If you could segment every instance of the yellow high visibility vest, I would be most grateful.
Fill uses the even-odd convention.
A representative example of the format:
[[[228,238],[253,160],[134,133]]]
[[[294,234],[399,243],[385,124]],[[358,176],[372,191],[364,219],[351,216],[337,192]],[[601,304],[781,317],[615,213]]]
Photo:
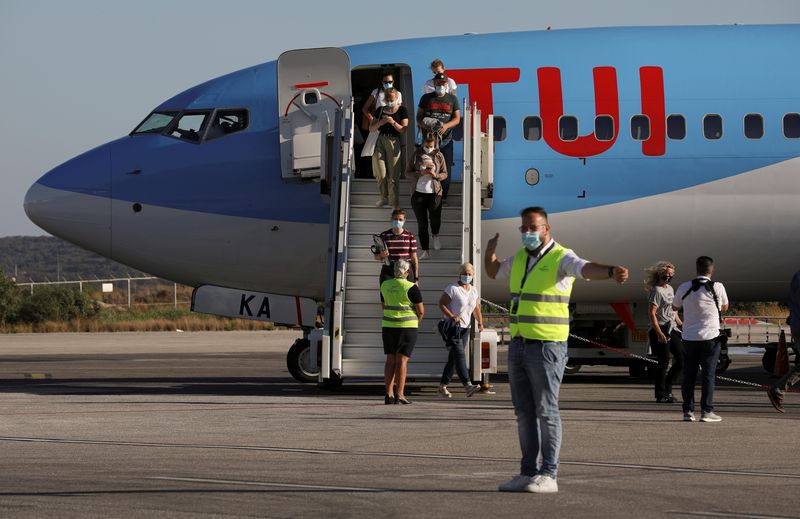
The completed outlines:
[[[541,258],[525,278],[529,254],[524,247],[517,252],[513,261],[509,285],[511,296],[510,331],[513,338],[518,335],[528,339],[547,341],[567,341],[569,333],[569,299],[571,294],[573,277],[570,279],[567,289],[563,291],[557,287],[558,270],[561,259],[569,250],[556,243],[550,251]]]
[[[395,278],[383,282],[380,289],[384,302],[384,306],[382,323],[382,327],[395,328],[418,328],[418,318],[408,297],[407,292],[415,284],[405,279]]]

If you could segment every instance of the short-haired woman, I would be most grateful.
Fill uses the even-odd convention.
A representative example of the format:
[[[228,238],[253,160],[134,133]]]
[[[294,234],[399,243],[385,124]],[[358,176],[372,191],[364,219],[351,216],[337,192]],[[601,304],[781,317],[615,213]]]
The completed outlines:
[[[480,387],[472,384],[467,368],[465,350],[467,340],[469,336],[471,318],[474,316],[478,324],[479,330],[483,331],[483,322],[478,291],[472,284],[474,276],[474,266],[468,262],[460,265],[458,281],[446,287],[439,301],[439,307],[443,314],[443,319],[439,326],[442,333],[445,338],[449,355],[447,363],[444,368],[438,393],[441,397],[450,398],[451,394],[447,389],[455,370],[465,388],[466,397],[471,397]]]
[[[424,317],[424,308],[421,292],[417,285],[407,280],[410,264],[405,260],[399,260],[394,263],[395,278],[383,281],[380,288],[383,311],[382,330],[383,348],[386,355],[385,372],[385,404],[411,404],[404,395],[404,391],[408,362],[416,343],[419,323]],[[397,390],[393,390],[396,384]]]
[[[651,350],[658,360],[658,365],[655,378],[655,398],[658,403],[674,403],[676,400],[672,393],[672,383],[679,378],[683,366],[681,333],[677,328],[683,324],[672,306],[674,295],[674,289],[669,285],[675,273],[674,265],[666,261],[660,261],[645,270],[645,290],[648,294],[649,310],[649,341]],[[669,369],[670,357],[671,352],[673,362]]]

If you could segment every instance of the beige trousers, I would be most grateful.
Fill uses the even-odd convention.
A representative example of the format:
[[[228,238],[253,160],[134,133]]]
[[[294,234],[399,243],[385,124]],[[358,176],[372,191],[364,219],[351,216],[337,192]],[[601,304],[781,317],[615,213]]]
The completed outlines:
[[[400,139],[384,135],[380,135],[376,144],[375,150],[372,156],[372,163],[373,175],[377,180],[379,192],[382,199],[388,200],[389,204],[393,207],[399,207],[399,170],[402,164],[401,157]]]

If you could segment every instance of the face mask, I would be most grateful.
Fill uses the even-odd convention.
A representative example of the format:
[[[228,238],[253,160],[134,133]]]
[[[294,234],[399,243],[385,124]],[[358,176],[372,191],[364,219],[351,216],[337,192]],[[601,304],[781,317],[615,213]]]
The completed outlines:
[[[522,242],[526,249],[530,251],[536,250],[541,244],[541,240],[539,232],[527,232],[521,234]]]
[[[384,82],[383,84],[383,88],[386,89],[392,88],[393,86],[393,82]]]
[[[436,149],[433,147],[424,147],[422,148],[424,152],[424,153],[429,154],[434,153],[432,152]]]
[[[437,95],[444,95],[446,92],[446,87],[442,85],[440,86],[435,86],[435,91]]]
[[[396,102],[394,101],[387,101],[386,100],[385,105],[387,108],[391,108],[395,106]]]
[[[392,220],[392,224],[394,228],[398,229],[402,229],[404,225],[404,221],[402,220]]]
[[[460,275],[459,279],[461,283],[466,285],[471,284],[473,277],[469,275]]]
[[[673,276],[663,275],[661,275],[661,279],[664,283],[668,283],[672,280]]]

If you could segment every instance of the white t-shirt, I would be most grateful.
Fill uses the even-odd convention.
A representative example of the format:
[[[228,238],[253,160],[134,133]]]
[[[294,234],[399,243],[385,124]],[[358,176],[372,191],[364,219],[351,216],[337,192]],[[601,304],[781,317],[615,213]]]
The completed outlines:
[[[381,88],[376,88],[371,92],[370,96],[375,98],[375,108],[385,106],[385,91]],[[402,105],[402,94],[398,89],[396,92],[396,102]]]
[[[415,189],[416,192],[425,193],[434,193],[433,177],[427,174],[420,177],[417,181]],[[433,168],[433,173],[436,173],[436,167],[432,158],[428,155],[422,155],[421,160],[421,170],[429,166]]]
[[[435,84],[433,79],[428,79],[423,86],[422,91],[423,94],[431,93],[435,92]],[[446,93],[451,93],[455,92],[457,88],[457,84],[453,79],[448,77],[448,82],[446,86]]]
[[[474,286],[469,285],[469,291],[465,290],[459,283],[454,283],[444,288],[444,293],[451,297],[451,302],[446,306],[453,314],[460,318],[460,328],[468,328],[472,314],[479,300],[478,291]]]
[[[684,308],[682,339],[690,341],[701,341],[714,339],[720,335],[720,313],[711,294],[705,287],[701,287],[696,291],[690,294],[683,300],[683,296],[691,289],[692,281],[681,283],[677,290],[672,304],[676,308]],[[720,282],[715,282],[713,288],[721,307],[729,304],[725,288]],[[698,276],[698,279],[710,280],[704,276]]]
[[[563,291],[568,289],[572,278],[584,279],[582,272],[583,267],[590,262],[579,257],[571,251],[564,254],[560,261],[557,276],[557,281],[556,285],[559,290]],[[509,279],[511,272],[514,259],[514,255],[502,261],[499,271],[496,277],[499,279]],[[542,253],[550,248],[554,242],[552,238],[540,251],[535,257],[529,257],[527,266],[527,270],[530,271],[542,257]]]

